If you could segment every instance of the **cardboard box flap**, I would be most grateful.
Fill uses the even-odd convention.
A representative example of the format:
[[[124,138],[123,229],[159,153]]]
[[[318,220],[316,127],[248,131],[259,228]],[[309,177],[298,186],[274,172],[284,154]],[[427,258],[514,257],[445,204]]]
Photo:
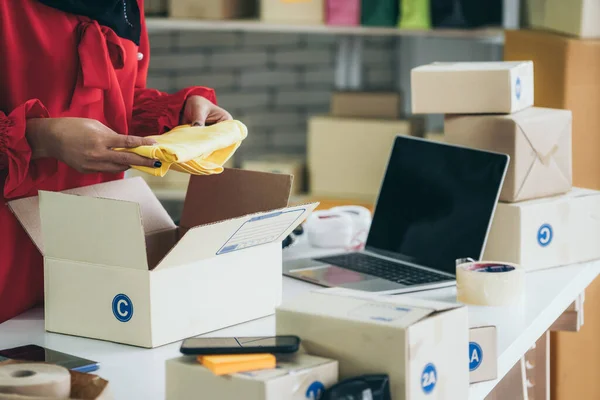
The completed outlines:
[[[287,207],[292,185],[292,177],[288,175],[266,173],[234,169],[227,169],[222,173],[217,175],[201,176],[192,176],[189,183],[180,224],[184,231],[194,227],[265,211],[279,209]]]
[[[406,328],[433,314],[462,307],[460,304],[430,301],[401,296],[384,296],[340,288],[316,290],[302,296],[298,297],[291,301],[283,304],[279,309],[293,312],[308,313],[337,318],[362,321],[366,323],[384,324],[399,327]]]
[[[536,107],[532,107],[523,112],[514,114],[512,117],[543,164],[547,164],[555,153],[560,140],[570,133],[571,118],[565,118],[566,114],[572,114],[567,110],[560,110]],[[563,126],[556,126],[560,124]]]
[[[141,177],[114,181],[66,190],[60,193],[129,201],[140,204],[142,221],[146,235],[156,232],[172,229],[176,227],[166,211],[145,182]],[[35,196],[11,201],[7,204],[41,253],[45,255],[40,221],[39,196]]]
[[[140,205],[134,202],[100,198],[54,192],[40,191],[39,201],[42,233],[44,241],[44,255],[48,257],[109,266],[142,269],[148,269],[144,233],[141,218]]]
[[[514,61],[510,62],[506,61],[491,61],[489,62],[437,62],[413,68],[414,71],[491,71],[508,71],[521,65],[531,61]]]
[[[281,241],[295,229],[299,224],[303,222],[319,203],[305,205],[253,214],[212,224],[205,225],[193,228],[187,231],[177,244],[158,265],[155,270],[179,266],[248,248]]]

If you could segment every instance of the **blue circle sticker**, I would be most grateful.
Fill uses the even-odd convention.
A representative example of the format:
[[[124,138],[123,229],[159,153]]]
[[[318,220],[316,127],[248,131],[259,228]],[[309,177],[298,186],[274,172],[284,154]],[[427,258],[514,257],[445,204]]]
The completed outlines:
[[[469,370],[472,371],[476,370],[480,366],[483,359],[483,352],[481,346],[475,342],[469,342]]]
[[[319,381],[315,381],[311,383],[307,389],[306,394],[306,398],[310,400],[319,400],[323,394],[325,390],[325,387],[323,383]]]
[[[517,77],[515,87],[515,92],[517,100],[520,100],[522,88],[521,81],[519,77]]]
[[[425,366],[425,367],[422,373],[421,378],[421,386],[424,393],[427,394],[431,393],[434,389],[436,385],[437,381],[437,372],[434,364],[430,363]]]
[[[548,246],[551,242],[553,238],[553,230],[551,225],[547,224],[543,224],[538,230],[537,235],[537,240],[539,245],[543,247],[544,247]]]
[[[118,294],[113,298],[112,305],[112,310],[115,317],[118,321],[123,322],[128,322],[132,318],[134,310],[132,301],[127,295],[123,294]]]

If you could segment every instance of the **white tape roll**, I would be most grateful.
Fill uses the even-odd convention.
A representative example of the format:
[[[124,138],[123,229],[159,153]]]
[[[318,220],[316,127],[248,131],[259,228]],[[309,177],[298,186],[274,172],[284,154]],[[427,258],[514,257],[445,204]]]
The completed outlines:
[[[457,300],[462,303],[474,305],[495,306],[510,305],[518,302],[522,297],[524,289],[525,274],[523,269],[518,265],[499,262],[470,262],[458,265],[456,273],[457,281]]]
[[[71,385],[71,379],[69,371],[66,368],[55,365],[28,363],[18,363],[16,364],[9,364],[0,366],[0,393],[30,396],[50,397],[58,399],[67,399],[70,397]]]
[[[309,242],[313,247],[326,248],[344,248],[350,246],[354,234],[352,218],[346,213],[339,211],[326,210],[313,212],[305,224],[306,231]]]

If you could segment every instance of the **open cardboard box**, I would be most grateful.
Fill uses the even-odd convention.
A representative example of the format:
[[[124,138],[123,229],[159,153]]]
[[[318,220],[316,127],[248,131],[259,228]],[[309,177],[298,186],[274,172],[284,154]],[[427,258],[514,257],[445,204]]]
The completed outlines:
[[[146,347],[154,347],[272,314],[281,301],[282,279],[281,272],[282,258],[281,241],[316,208],[316,204],[287,207],[292,180],[291,176],[238,170],[226,170],[220,175],[191,177],[185,201],[181,226],[177,227],[143,180],[139,177],[69,190],[61,193],[40,191],[39,196],[11,201],[9,205],[44,256],[45,292],[45,329],[50,331]]]

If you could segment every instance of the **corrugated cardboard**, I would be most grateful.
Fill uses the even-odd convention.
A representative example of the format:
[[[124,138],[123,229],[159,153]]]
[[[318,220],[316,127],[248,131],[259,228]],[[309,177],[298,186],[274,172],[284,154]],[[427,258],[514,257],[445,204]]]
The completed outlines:
[[[510,113],[521,110],[533,105],[534,98],[533,87],[533,63],[528,61],[519,62],[439,62],[414,68],[411,72],[412,113],[469,114]]]
[[[571,264],[600,258],[600,192],[576,188],[564,195],[515,203],[498,203],[483,258],[489,260],[517,263],[527,270],[534,270]]]
[[[596,0],[527,0],[527,6],[528,22],[530,27],[542,28],[577,36],[584,38],[600,38],[600,3]]]
[[[272,154],[270,155],[264,155],[259,158],[245,159],[242,161],[241,168],[247,170],[284,174],[293,176],[292,195],[296,195],[304,192],[305,185],[306,163],[303,157],[297,157],[283,154],[279,155]]]
[[[278,23],[323,24],[325,21],[325,0],[260,0],[260,13],[262,21]]]
[[[255,17],[257,14],[257,4],[256,0],[188,0],[169,0],[169,13],[171,17],[182,18],[215,19],[217,20],[250,17]]]
[[[286,208],[292,177],[237,170],[227,170],[221,175],[192,177],[184,207],[180,231],[176,227],[144,181],[139,178],[110,182],[57,193],[41,191],[39,196],[16,200],[9,205],[44,256],[45,300],[45,327],[47,331],[100,339],[145,347],[154,347],[271,314],[281,300],[281,241],[308,215],[315,205]],[[255,296],[258,287],[261,295]]]
[[[470,383],[492,380],[497,378],[497,331],[495,326],[483,326],[481,327],[472,327],[469,331],[469,359]]]
[[[391,92],[355,92],[348,91],[344,92],[333,92],[331,100],[331,115],[335,117],[365,118],[400,119],[401,97],[399,93]]]
[[[507,154],[510,156],[510,162],[500,196],[500,201],[512,202],[544,197],[565,193],[572,188],[572,156],[571,139],[572,118],[571,111],[532,107],[510,115],[474,115],[446,116],[444,126],[446,141],[450,143]]]
[[[364,119],[351,119],[327,117],[312,117],[309,122],[308,153],[308,162],[310,191],[312,195],[375,202],[384,175],[395,137],[399,135],[409,135],[414,132],[414,125],[408,121],[399,121]]]
[[[323,390],[338,382],[338,362],[333,360],[299,353],[291,356],[278,356],[277,368],[273,369],[244,373],[238,373],[226,376],[217,376],[201,365],[192,357],[180,357],[166,361],[166,400],[200,399],[239,400],[293,400],[318,399]]]
[[[524,31],[507,31],[506,36],[504,57],[508,60],[525,58],[533,60],[535,67],[535,100],[536,106],[571,110],[573,115],[573,182],[575,186],[600,189],[600,116],[600,73],[600,40],[580,40],[546,32]]]
[[[457,304],[436,302],[396,296],[382,296],[344,289],[328,289],[308,293],[278,307],[276,313],[277,335],[294,334],[302,338],[303,346],[308,353],[339,360],[340,380],[365,374],[389,374],[392,398],[397,400],[444,399],[467,399],[469,382],[468,355],[469,332],[466,307]]]

